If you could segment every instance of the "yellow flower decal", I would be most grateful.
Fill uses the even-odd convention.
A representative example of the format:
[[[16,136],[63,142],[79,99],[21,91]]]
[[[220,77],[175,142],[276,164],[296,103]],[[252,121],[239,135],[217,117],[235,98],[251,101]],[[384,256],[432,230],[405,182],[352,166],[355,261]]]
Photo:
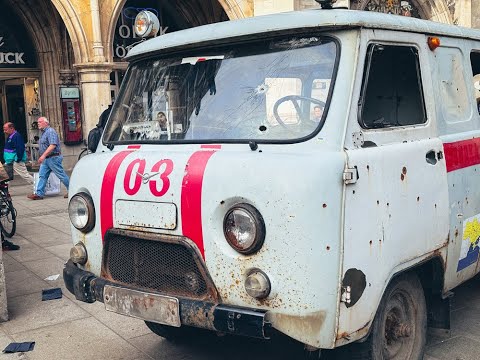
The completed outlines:
[[[476,245],[478,242],[480,235],[480,223],[476,218],[472,221],[466,223],[463,236],[463,240],[469,239],[469,240],[472,245]]]

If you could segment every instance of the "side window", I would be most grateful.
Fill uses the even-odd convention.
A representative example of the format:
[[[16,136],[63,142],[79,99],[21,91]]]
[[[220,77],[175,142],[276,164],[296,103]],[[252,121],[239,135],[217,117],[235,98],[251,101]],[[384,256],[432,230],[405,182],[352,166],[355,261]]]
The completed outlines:
[[[377,44],[371,44],[368,49],[361,96],[359,104],[359,122],[363,128],[384,128],[422,124],[426,122],[426,116],[417,48],[412,47]]]
[[[470,56],[471,63],[473,75],[473,79],[474,91],[474,96],[477,109],[480,114],[480,51],[476,52],[472,52]]]
[[[464,58],[461,51],[457,48],[442,47],[435,50],[435,56],[437,61],[439,85],[441,98],[440,102],[446,123],[465,121],[471,117],[471,104],[469,101],[469,96],[467,90],[464,73]]]

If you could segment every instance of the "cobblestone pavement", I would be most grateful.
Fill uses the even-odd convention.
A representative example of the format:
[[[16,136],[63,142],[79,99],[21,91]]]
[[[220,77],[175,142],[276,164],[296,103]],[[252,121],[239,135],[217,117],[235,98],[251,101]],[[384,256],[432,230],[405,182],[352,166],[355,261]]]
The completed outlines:
[[[184,344],[172,344],[151,333],[141,320],[126,317],[105,311],[102,303],[86,304],[76,301],[63,285],[62,268],[69,255],[70,244],[70,231],[67,210],[67,200],[61,196],[49,197],[42,201],[32,201],[26,198],[31,188],[16,179],[11,185],[13,200],[18,212],[17,232],[12,241],[21,246],[21,250],[3,253],[5,270],[10,321],[0,324],[0,350],[11,342],[36,341],[35,351],[22,354],[1,354],[0,358],[11,359],[182,359],[234,360],[239,359],[299,359],[302,353],[300,346],[285,339],[267,343],[244,338],[214,337],[207,339],[192,339]],[[452,332],[449,338],[430,337],[425,360],[480,360],[480,278],[476,277],[456,290],[453,305]],[[64,294],[63,299],[41,302],[41,290],[60,286]],[[60,273],[58,280],[49,281],[44,278]],[[335,358],[335,353],[329,352],[329,358]]]

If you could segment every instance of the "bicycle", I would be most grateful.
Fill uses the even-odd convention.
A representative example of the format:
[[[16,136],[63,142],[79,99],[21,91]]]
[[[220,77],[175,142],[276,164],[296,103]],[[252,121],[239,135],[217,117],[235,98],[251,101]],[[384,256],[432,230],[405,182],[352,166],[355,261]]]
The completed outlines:
[[[0,221],[1,233],[7,237],[11,238],[15,234],[16,230],[16,222],[17,212],[13,205],[11,197],[8,190],[8,183],[5,181],[0,181]]]
[[[79,160],[83,157],[87,155],[92,153],[88,148],[84,148],[80,153],[78,157],[78,161]]]

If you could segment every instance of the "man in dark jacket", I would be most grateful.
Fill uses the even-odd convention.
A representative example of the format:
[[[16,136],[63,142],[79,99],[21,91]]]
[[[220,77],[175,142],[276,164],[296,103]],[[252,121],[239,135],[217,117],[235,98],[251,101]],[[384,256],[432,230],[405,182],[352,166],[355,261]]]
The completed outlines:
[[[4,151],[4,158],[6,166],[13,166],[13,170],[30,184],[33,185],[34,181],[33,177],[28,171],[25,164],[26,158],[25,144],[24,143],[23,138],[20,133],[17,132],[13,123],[8,122],[3,125],[3,131],[8,137],[5,144]]]

